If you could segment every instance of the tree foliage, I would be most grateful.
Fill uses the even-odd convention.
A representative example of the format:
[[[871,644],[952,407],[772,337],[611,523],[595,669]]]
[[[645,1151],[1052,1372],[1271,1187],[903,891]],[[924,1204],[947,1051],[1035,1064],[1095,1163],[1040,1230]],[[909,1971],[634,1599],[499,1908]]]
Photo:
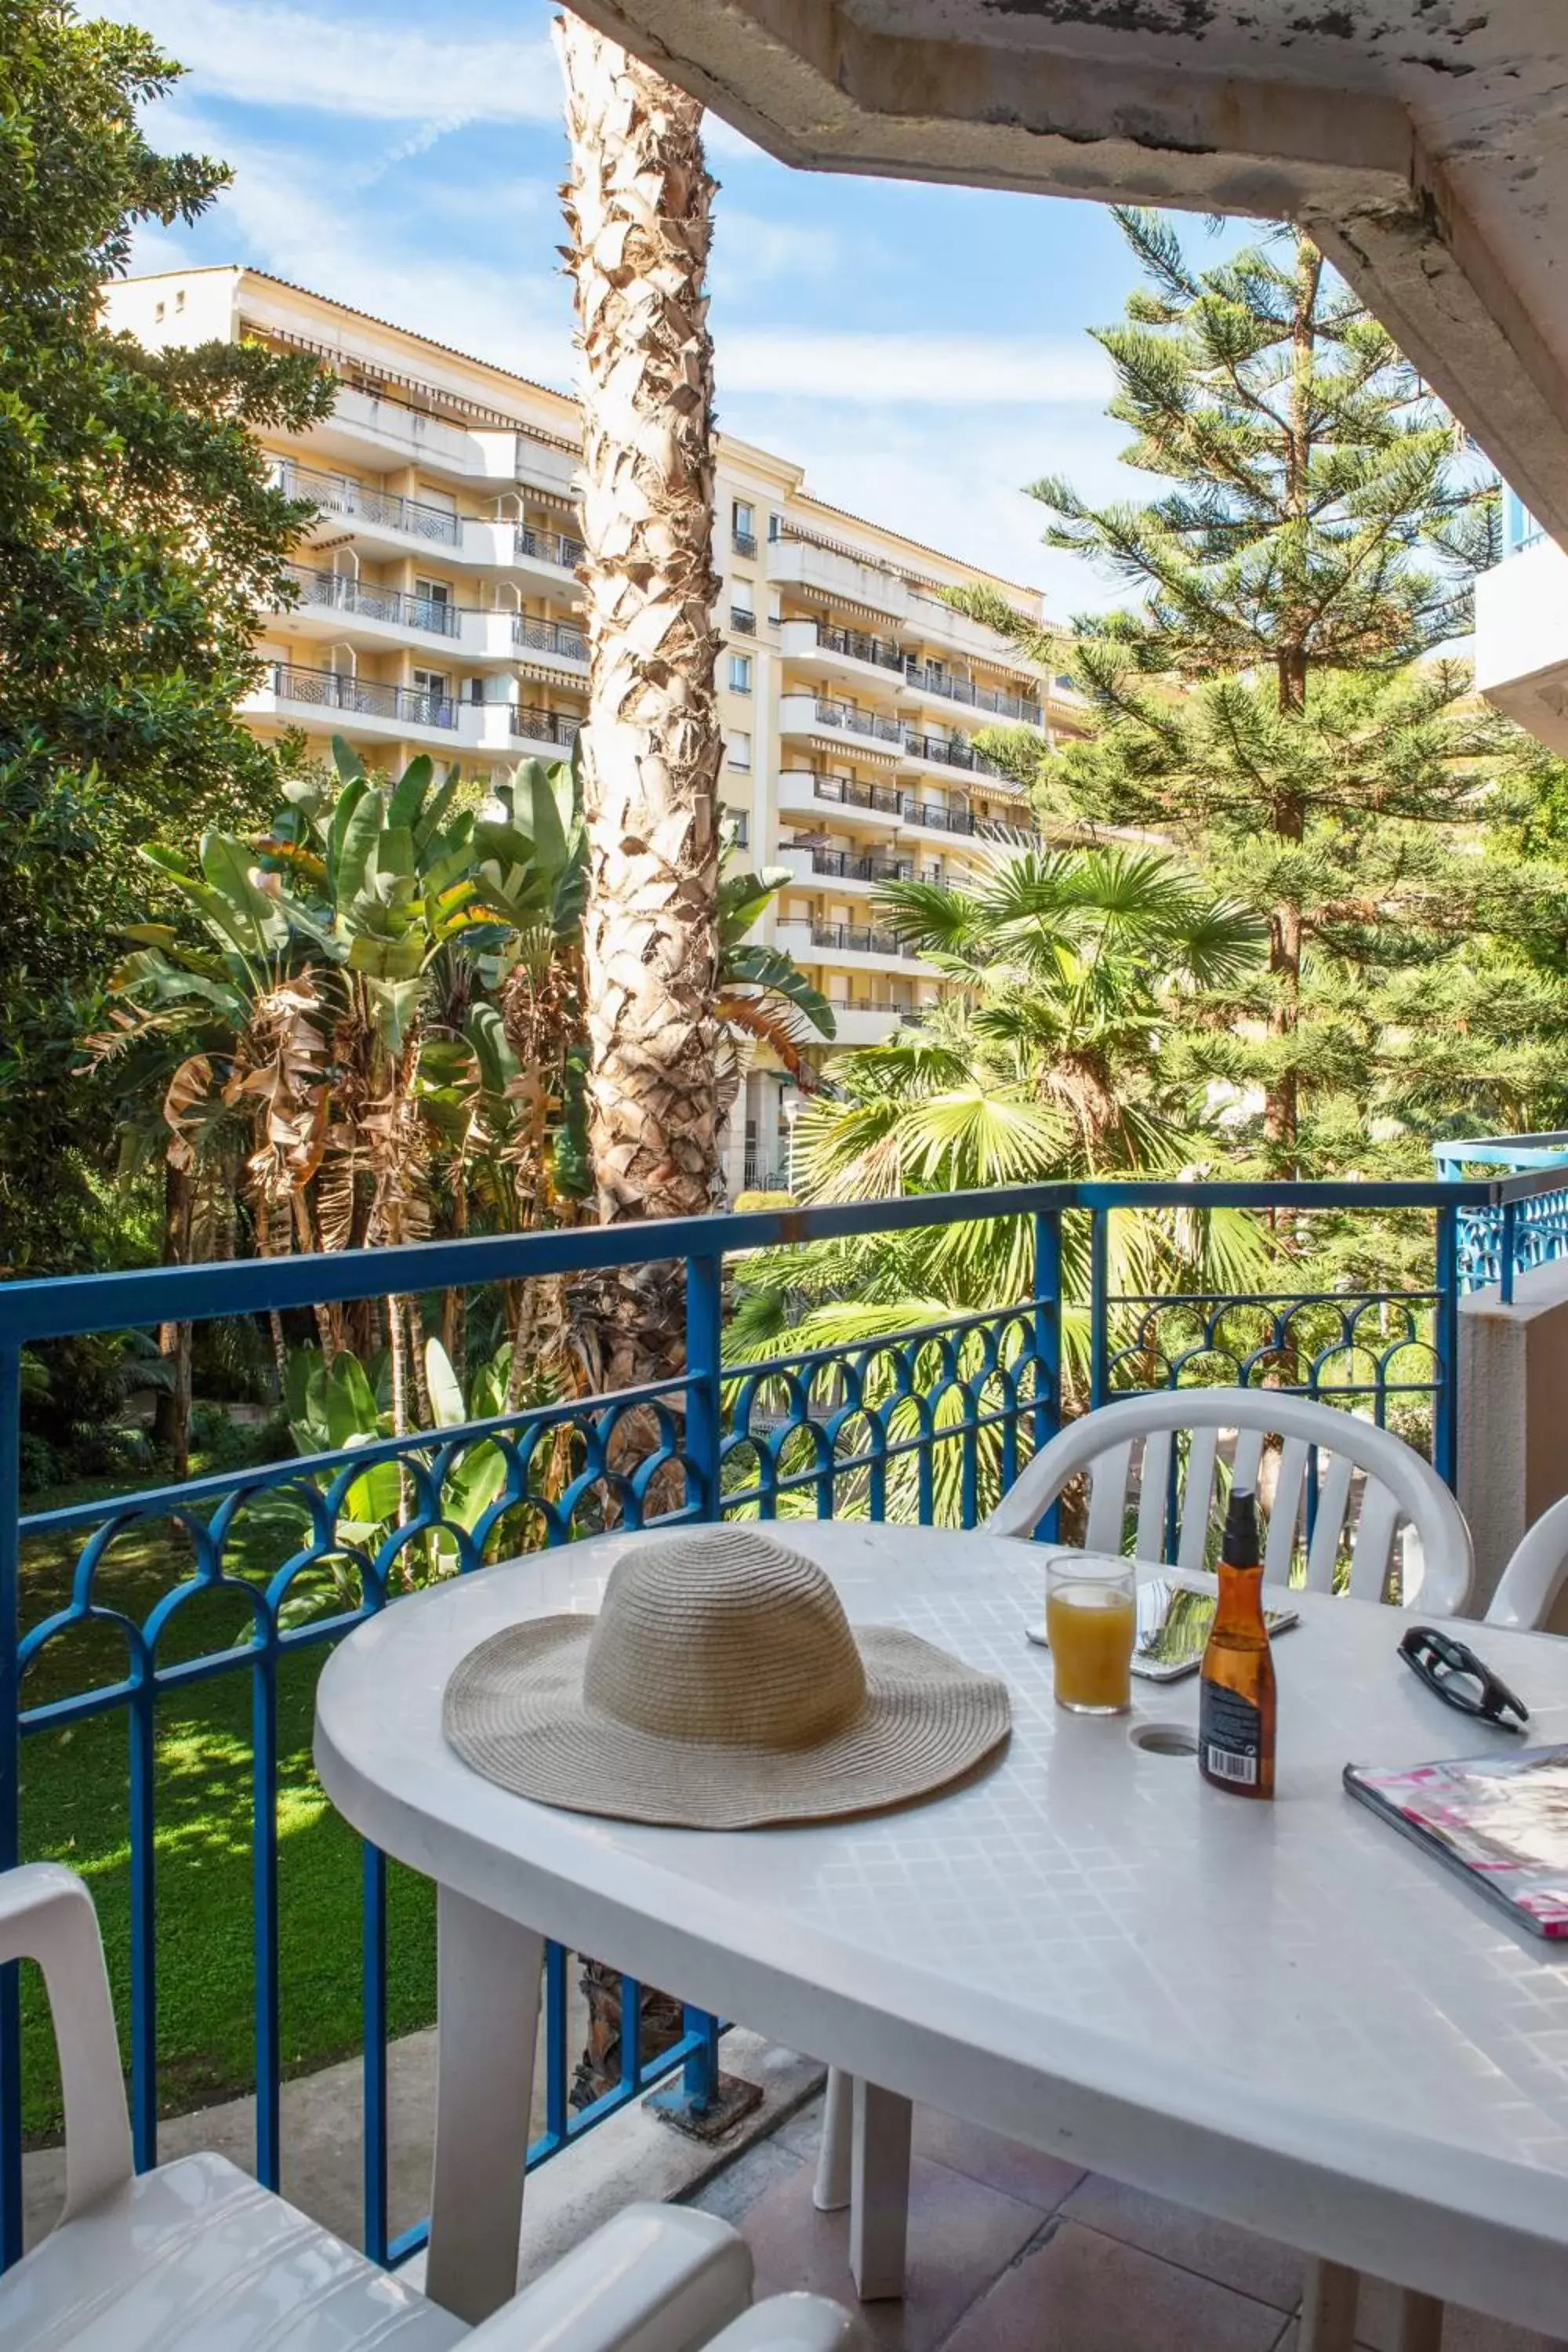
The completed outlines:
[[[208,821],[256,822],[277,797],[277,761],[237,719],[235,706],[255,675],[252,644],[259,610],[286,596],[284,563],[304,513],[272,487],[253,432],[261,425],[302,430],[330,410],[333,383],[312,361],[224,344],[154,354],[102,326],[100,285],[125,269],[136,225],[194,221],[229,180],[226,167],[202,156],[158,154],[142,131],[142,111],[166,92],[181,70],[132,27],[80,20],[64,0],[0,0],[0,1259],[12,1271],[58,1270],[89,1247],[86,1231],[68,1232],[72,1158],[91,1160],[100,1140],[89,1092],[62,1083],[83,1005],[104,969],[106,925],[128,914],[138,844],[190,837]],[[36,1174],[45,1153],[60,1176],[41,1200]]]

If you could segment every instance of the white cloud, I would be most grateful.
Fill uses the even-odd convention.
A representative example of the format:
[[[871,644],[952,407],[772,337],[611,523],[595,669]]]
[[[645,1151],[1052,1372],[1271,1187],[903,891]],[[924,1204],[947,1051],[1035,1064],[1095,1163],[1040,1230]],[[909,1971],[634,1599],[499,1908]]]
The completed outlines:
[[[550,250],[542,238],[518,239],[519,268],[456,256],[449,242],[416,245],[389,224],[378,195],[357,200],[354,184],[322,155],[219,130],[176,100],[161,115],[160,130],[167,142],[226,152],[235,168],[235,182],[220,201],[232,241],[222,258],[243,259],[307,288],[540,381],[563,387],[573,375],[570,289],[560,274],[527,266],[531,256]],[[139,270],[175,266],[191,253],[165,232],[138,236],[134,267]]]
[[[104,0],[101,14],[140,25],[192,73],[204,96],[386,120],[456,121],[554,121],[561,111],[560,77],[548,42],[536,39],[465,40],[434,14],[430,35],[390,23],[382,16],[356,17],[341,9],[312,10],[258,0]]]
[[[740,328],[725,334],[718,369],[722,394],[765,393],[849,402],[942,404],[959,407],[1103,403],[1112,386],[1110,365],[1099,347],[1083,339],[987,335],[953,331],[843,332],[790,329]]]

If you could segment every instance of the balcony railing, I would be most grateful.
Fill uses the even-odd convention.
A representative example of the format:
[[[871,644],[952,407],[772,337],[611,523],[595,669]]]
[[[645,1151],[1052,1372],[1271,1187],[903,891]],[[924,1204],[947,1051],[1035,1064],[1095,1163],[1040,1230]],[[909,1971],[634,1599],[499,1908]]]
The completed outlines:
[[[816,776],[813,782],[814,797],[834,805],[869,809],[894,815],[902,815],[905,804],[905,796],[897,787],[865,785],[843,779]]]
[[[876,928],[828,922],[813,922],[811,934],[813,946],[833,951],[876,954],[891,957],[915,958],[919,950],[901,942],[894,934]]]
[[[732,546],[735,553],[748,560],[754,559],[758,552],[758,543],[754,533],[744,531],[738,529],[732,532]]]
[[[461,627],[460,609],[451,601],[369,586],[342,573],[289,565],[289,575],[300,591],[300,604],[343,611],[374,620],[395,623],[450,638],[458,637]]]
[[[513,642],[518,647],[553,654],[581,662],[588,659],[587,642],[582,631],[567,624],[524,617],[517,618],[513,625]]]
[[[962,739],[943,739],[905,729],[903,735],[904,747],[910,755],[969,772],[995,775],[1003,773],[996,764],[973,744]]]
[[[730,625],[732,632],[748,636],[754,636],[756,633],[756,616],[754,611],[732,605],[730,612]]]
[[[819,698],[815,702],[816,724],[895,744],[903,741],[906,730],[897,719],[862,710],[845,703]]]
[[[271,689],[283,700],[403,721],[420,726],[453,730],[458,725],[458,703],[450,695],[428,689],[383,684],[340,673],[280,663],[270,666]]]
[[[514,532],[515,552],[567,571],[574,571],[584,558],[584,543],[574,536],[520,524]]]
[[[583,722],[579,717],[546,710],[531,705],[519,704],[510,708],[510,732],[519,739],[545,741],[568,749],[574,743]]]
[[[287,1744],[308,1738],[309,1689],[325,1651],[416,1582],[600,1531],[608,1506],[628,1528],[792,1512],[973,1528],[1074,1402],[1096,1404],[1126,1389],[1269,1384],[1399,1424],[1451,1479],[1457,1456],[1458,1332],[1466,1232],[1524,1211],[1559,1183],[1552,1172],[1493,1183],[1081,1183],[490,1237],[0,1286],[0,1870],[38,1852],[38,1793],[114,1739],[130,1749],[122,1812],[88,1825],[105,1851],[96,1890],[125,1927],[110,1949],[127,2040],[136,2161],[157,2161],[161,2049],[189,2027],[159,2003],[161,1961],[177,1937],[189,1982],[226,1988],[235,1976],[237,1928],[251,1944],[257,2178],[276,2189],[284,2167],[282,2016],[302,1991],[281,1981],[280,1878],[293,1831],[319,1809]],[[135,1486],[22,1517],[18,1494],[24,1351],[58,1339],[234,1318],[256,1327],[331,1305],[478,1291],[485,1300],[580,1274],[669,1261],[686,1269],[685,1369],[645,1386],[508,1410],[489,1420],[235,1468],[164,1487]],[[975,1223],[1014,1223],[1018,1293],[1002,1305],[849,1343],[750,1363],[724,1360],[727,1263],[757,1249]],[[1286,1259],[1271,1289],[1238,1295],[1113,1292],[1108,1269],[1151,1259],[1137,1232],[1123,1252],[1111,1230],[1142,1219],[1169,1238],[1173,1220],[1218,1208],[1278,1213],[1281,1232],[1399,1213],[1402,1253],[1419,1218],[1430,1238],[1412,1279],[1329,1292],[1302,1288]],[[363,2243],[376,2261],[399,2260],[423,2242],[422,2228],[393,2239],[388,2209],[389,1888],[385,1860],[366,1849],[310,1884],[311,1902],[360,1906],[363,2050]],[[713,2021],[689,2011],[681,2037],[655,2059],[632,2047],[619,2087],[572,2117],[566,1952],[551,1948],[545,2003],[547,2125],[529,2160],[550,2159],[664,2072],[686,2066],[701,2084],[717,2061]],[[18,1969],[0,1970],[0,2263],[20,2253],[24,2099],[47,2119],[53,2091],[39,2032],[24,2037]],[[231,1806],[193,1871],[187,1796],[210,1738]],[[405,1936],[395,1953],[401,1999],[434,2002],[428,1953]],[[476,1450],[493,1447],[502,1473],[482,1514],[458,1508]],[[204,1907],[192,1897],[239,1844],[244,1896]],[[367,1528],[366,1473],[396,1463],[401,1503]]]
[[[980,686],[971,680],[911,660],[905,665],[907,681],[930,692],[994,716],[1030,722],[1037,726],[1043,723],[1041,705],[1016,695]]]
[[[826,877],[873,883],[918,879],[933,883],[941,881],[941,868],[932,863],[919,866],[914,860],[875,856],[826,848],[813,848],[811,855],[812,871]]]
[[[818,622],[815,630],[819,646],[902,675],[907,668],[907,658],[896,644],[876,635],[854,631]]]
[[[311,500],[321,511],[358,518],[371,523],[396,529],[433,543],[457,547],[462,535],[460,519],[449,509],[398,495],[378,491],[345,478],[285,464],[275,468],[274,480],[289,499]]]

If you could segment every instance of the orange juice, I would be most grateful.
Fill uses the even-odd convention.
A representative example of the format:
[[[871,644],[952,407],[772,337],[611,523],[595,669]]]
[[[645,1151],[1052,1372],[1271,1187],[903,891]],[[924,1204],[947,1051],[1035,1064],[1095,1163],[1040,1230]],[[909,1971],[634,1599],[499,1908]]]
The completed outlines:
[[[1047,1634],[1053,1662],[1055,1696],[1058,1704],[1077,1712],[1125,1712],[1131,1706],[1131,1664],[1136,1631],[1136,1603],[1130,1591],[1087,1580],[1053,1585],[1047,1601]]]

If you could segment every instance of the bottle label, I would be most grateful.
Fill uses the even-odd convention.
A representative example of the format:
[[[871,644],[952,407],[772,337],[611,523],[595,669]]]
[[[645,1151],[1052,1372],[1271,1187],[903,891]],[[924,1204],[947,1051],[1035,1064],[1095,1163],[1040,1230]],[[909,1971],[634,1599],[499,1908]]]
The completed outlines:
[[[1247,1788],[1258,1786],[1262,1739],[1262,1720],[1260,1709],[1226,1685],[1205,1679],[1200,1687],[1199,1752],[1205,1769],[1214,1779]]]

